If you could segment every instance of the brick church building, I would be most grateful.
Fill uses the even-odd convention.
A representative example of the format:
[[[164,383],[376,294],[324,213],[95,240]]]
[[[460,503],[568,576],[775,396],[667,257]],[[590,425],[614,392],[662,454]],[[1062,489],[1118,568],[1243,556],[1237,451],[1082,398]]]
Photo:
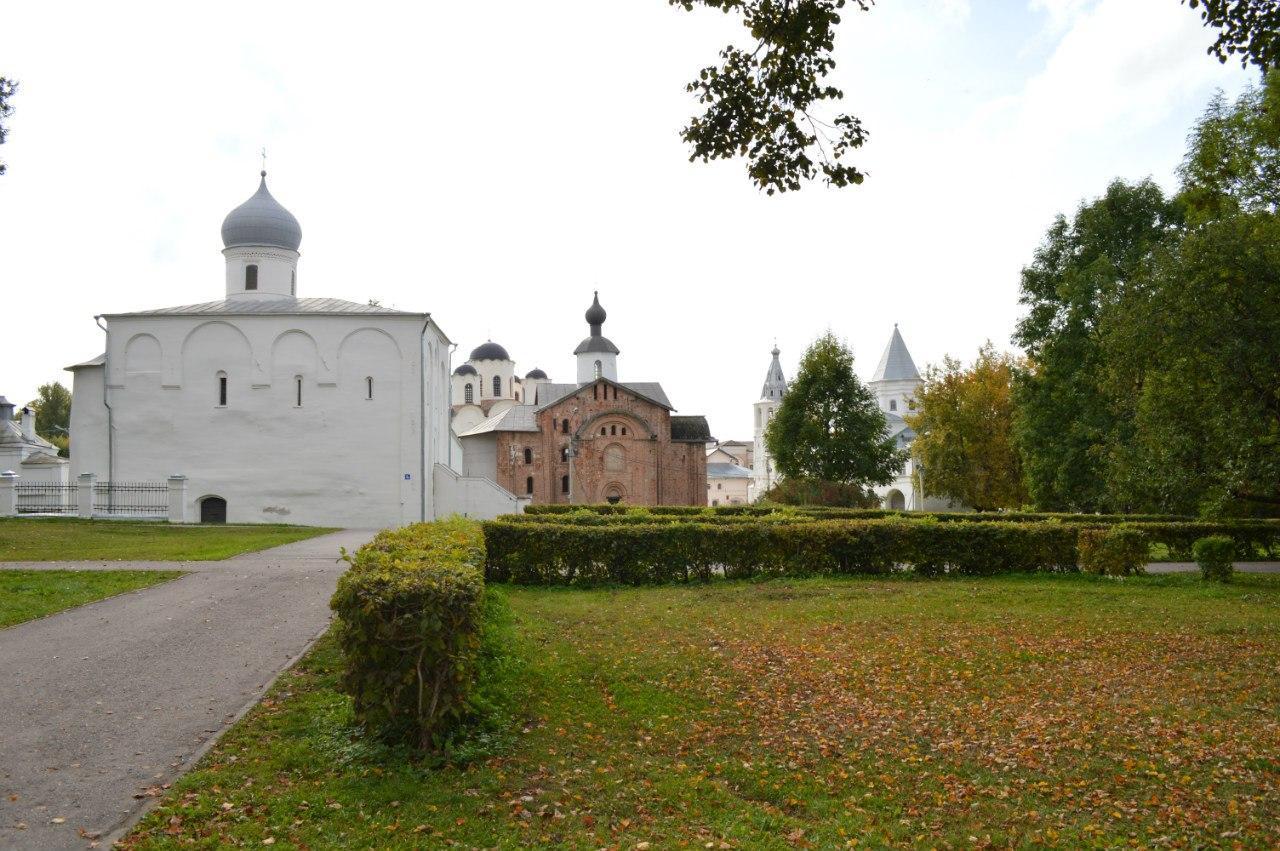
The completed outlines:
[[[601,333],[606,314],[597,296],[585,316],[591,333],[576,347],[577,382],[553,383],[542,370],[531,370],[523,380],[514,376],[514,363],[504,348],[490,341],[479,347],[453,374],[454,429],[463,448],[463,474],[490,478],[508,490],[535,503],[584,504],[606,502],[640,505],[700,505],[706,502],[706,444],[711,438],[705,417],[677,415],[660,384],[653,382],[621,382],[617,376],[617,347]]]

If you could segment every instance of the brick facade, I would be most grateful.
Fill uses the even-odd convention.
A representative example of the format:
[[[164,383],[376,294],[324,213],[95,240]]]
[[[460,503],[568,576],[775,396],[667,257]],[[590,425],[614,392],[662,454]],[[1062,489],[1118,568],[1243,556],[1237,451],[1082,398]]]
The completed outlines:
[[[584,386],[535,414],[539,432],[499,432],[496,436],[497,482],[518,496],[531,496],[534,503],[602,503],[616,497],[621,503],[636,505],[697,505],[706,503],[706,462],[704,441],[673,441],[670,410],[613,382],[601,380]]]

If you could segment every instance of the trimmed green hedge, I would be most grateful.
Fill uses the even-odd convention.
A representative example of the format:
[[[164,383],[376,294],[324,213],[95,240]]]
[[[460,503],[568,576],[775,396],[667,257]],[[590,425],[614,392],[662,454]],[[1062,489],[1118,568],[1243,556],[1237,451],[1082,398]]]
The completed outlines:
[[[1023,512],[912,512],[873,508],[869,509],[814,506],[790,506],[758,503],[750,505],[706,507],[698,506],[655,506],[639,508],[633,506],[602,504],[594,505],[540,504],[526,507],[525,514],[534,516],[577,515],[629,516],[634,515],[654,517],[697,518],[750,517],[789,515],[819,519],[848,519],[866,520],[891,518],[914,519],[933,519],[944,522],[1039,522],[1043,521],[1082,522],[1097,525],[1140,522],[1194,522],[1196,518],[1172,515],[1142,514],[1090,514]],[[1238,521],[1243,522],[1265,523],[1274,521]]]
[[[1235,542],[1229,537],[1217,535],[1202,538],[1195,541],[1193,547],[1194,558],[1201,571],[1202,577],[1206,580],[1230,581],[1234,572],[1233,558],[1236,551]]]
[[[957,574],[980,575],[1044,570],[1059,571],[1075,570],[1077,528],[1061,523],[954,524],[929,521],[824,521],[736,524],[695,522],[606,525],[525,522],[503,519],[484,523],[488,580],[526,584],[644,584],[707,580],[721,574],[730,577],[889,573],[907,564],[921,575]]]
[[[1115,525],[1103,528],[1089,528],[1081,529],[1078,536],[1079,562],[1082,571],[1091,574],[1113,576],[1140,575],[1144,573],[1150,550],[1150,545],[1144,533],[1129,525]]]
[[[465,716],[474,687],[485,588],[482,569],[485,559],[484,539],[479,524],[459,518],[384,531],[346,560],[352,565],[340,579],[330,605],[337,614],[336,635],[344,655],[342,689],[353,697],[356,719],[377,737],[426,749],[438,746]]]

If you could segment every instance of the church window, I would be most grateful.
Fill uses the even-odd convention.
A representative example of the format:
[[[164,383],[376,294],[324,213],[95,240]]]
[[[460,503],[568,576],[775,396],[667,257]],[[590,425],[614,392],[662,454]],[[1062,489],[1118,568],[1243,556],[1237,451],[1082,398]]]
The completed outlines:
[[[610,434],[612,435],[616,435],[617,433],[617,426],[615,425],[611,425],[610,428]]]
[[[627,428],[628,427],[624,426],[621,428],[621,432],[622,436],[626,436],[627,434]]]
[[[570,491],[570,481],[568,475],[563,475],[561,478],[561,492],[567,495]]]
[[[599,359],[594,362],[594,378],[599,379],[602,375],[602,363]]]
[[[502,393],[501,384],[501,376],[494,376],[492,382],[494,398],[500,397]]]
[[[255,264],[246,265],[245,272],[245,290],[257,290],[258,286],[258,266]]]
[[[618,392],[616,387],[614,387],[613,390],[613,399],[616,401],[618,398]]]
[[[217,377],[218,389],[218,406],[227,406],[227,374],[219,372]]]
[[[593,398],[597,400],[599,399],[599,384],[593,386]]]
[[[472,383],[467,383],[464,387],[464,400],[466,404],[473,404],[474,400],[474,389]]]
[[[562,420],[561,425],[561,430],[562,434],[569,434],[569,421],[567,418]]]
[[[296,270],[291,270],[291,296],[296,296]]]
[[[568,447],[566,446],[561,448],[560,456],[562,462],[568,462]]]
[[[373,399],[373,377],[366,377],[366,397],[369,401]]]
[[[897,411],[897,400],[890,400],[889,405],[889,411]]]
[[[303,381],[301,376],[295,376],[295,390],[296,392],[295,407],[302,407],[302,395]]]
[[[532,464],[533,458],[533,453],[531,448],[525,447],[523,452],[524,456],[524,463],[527,465]]]
[[[526,494],[531,495],[533,494],[534,486],[534,480],[532,476],[526,478]]]
[[[605,426],[601,426],[600,433],[601,436],[606,436],[607,432]]]

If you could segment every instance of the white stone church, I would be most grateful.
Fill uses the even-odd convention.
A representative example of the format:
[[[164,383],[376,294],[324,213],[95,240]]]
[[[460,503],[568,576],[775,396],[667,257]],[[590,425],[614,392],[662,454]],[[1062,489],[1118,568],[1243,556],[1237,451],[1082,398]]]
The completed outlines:
[[[868,384],[875,395],[886,420],[888,432],[900,448],[909,448],[916,435],[902,416],[915,408],[917,396],[924,382],[895,323],[891,337]],[[752,478],[749,493],[752,502],[758,499],[777,481],[778,476],[764,442],[764,430],[780,405],[788,387],[779,360],[780,351],[775,345],[759,400],[754,403],[754,443],[752,457]],[[923,472],[915,467],[915,458],[910,458],[891,483],[873,488],[885,508],[904,510],[946,510],[952,507],[947,501],[923,497],[917,484]]]
[[[514,497],[491,481],[462,478],[459,459],[450,459],[449,340],[429,313],[403,311],[331,298],[298,296],[301,231],[298,221],[267,190],[265,170],[257,193],[227,216],[221,228],[226,288],[220,299],[197,304],[94,317],[106,335],[104,354],[74,367],[71,474],[118,482],[166,480],[173,475],[185,476],[185,518],[189,522],[274,522],[352,527],[395,526],[458,512],[484,517],[519,509]]]

